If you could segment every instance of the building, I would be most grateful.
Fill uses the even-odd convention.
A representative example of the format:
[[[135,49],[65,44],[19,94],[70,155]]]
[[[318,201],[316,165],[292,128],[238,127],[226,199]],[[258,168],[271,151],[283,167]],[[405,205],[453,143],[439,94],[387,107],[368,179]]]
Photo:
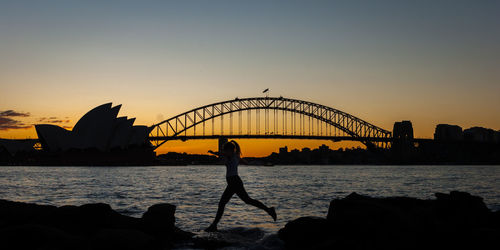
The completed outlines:
[[[414,144],[413,142],[414,138],[414,134],[412,125],[411,121],[406,120],[399,122],[395,122],[393,128],[393,136],[394,140],[391,147],[392,151],[397,155],[404,157],[408,157],[413,152],[414,148]]]
[[[35,140],[27,139],[0,139],[0,154],[4,153],[13,156],[20,152],[25,153],[30,153],[34,151],[34,147],[33,147],[36,141]]]
[[[284,147],[280,147],[279,150],[279,154],[280,156],[288,154],[288,147],[286,146]]]
[[[149,145],[148,136],[151,128],[144,126],[133,126],[135,118],[128,119],[127,117],[117,117],[121,104],[112,108],[112,103],[106,103],[91,110],[82,117],[79,120],[71,131],[55,125],[49,124],[39,124],[35,125],[36,131],[43,150],[50,152],[65,152],[71,150],[86,150],[93,149],[104,152],[116,149],[126,149],[132,147],[141,147]]]
[[[454,125],[442,124],[438,124],[435,129],[434,138],[434,140],[444,142],[453,142],[462,141],[463,139],[463,134],[462,129],[460,126]]]
[[[404,120],[404,121],[399,122],[395,122],[393,128],[393,137],[396,139],[408,141],[412,141],[414,139],[414,135],[411,121]]]
[[[322,144],[322,145],[318,147],[318,150],[322,153],[329,153],[330,151],[330,150],[329,146],[328,146],[324,144]]]
[[[464,137],[465,140],[471,142],[493,143],[495,142],[495,132],[493,129],[489,129],[481,127],[472,127],[463,131]]]
[[[310,148],[306,147],[303,147],[301,151],[299,157],[300,161],[304,163],[310,163],[311,161],[312,150]]]

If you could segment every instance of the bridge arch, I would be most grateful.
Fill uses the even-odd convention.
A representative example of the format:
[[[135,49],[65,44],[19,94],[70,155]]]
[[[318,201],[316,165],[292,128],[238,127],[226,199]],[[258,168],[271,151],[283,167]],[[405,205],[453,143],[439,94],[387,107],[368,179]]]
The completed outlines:
[[[158,123],[151,126],[151,130],[149,138],[153,142],[153,146],[157,148],[170,140],[186,138],[185,136],[187,131],[193,127],[196,135],[196,126],[217,118],[237,112],[256,110],[275,110],[294,113],[314,119],[334,127],[346,133],[354,140],[360,141],[366,145],[371,146],[371,140],[387,142],[391,137],[391,132],[383,129],[354,116],[339,110],[323,105],[311,102],[295,99],[280,97],[254,97],[252,98],[237,98],[230,100],[215,103],[196,108],[180,114]],[[232,137],[237,136],[234,134],[219,135],[221,137]],[[264,135],[258,138],[276,138],[270,135]],[[286,138],[293,138],[293,136],[289,136]],[[196,136],[191,136],[191,138],[196,138]],[[201,136],[198,138],[205,138]]]

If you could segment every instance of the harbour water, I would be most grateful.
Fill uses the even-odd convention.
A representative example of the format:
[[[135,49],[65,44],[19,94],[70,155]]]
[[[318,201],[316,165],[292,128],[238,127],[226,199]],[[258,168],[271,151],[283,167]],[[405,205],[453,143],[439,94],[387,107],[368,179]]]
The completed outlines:
[[[500,166],[277,166],[271,167],[241,166],[239,171],[241,177],[250,196],[276,208],[278,215],[278,221],[274,222],[263,211],[245,204],[235,196],[231,200],[219,225],[219,229],[243,228],[258,228],[267,233],[274,233],[288,221],[303,216],[326,216],[331,199],[344,197],[352,192],[373,196],[408,196],[422,198],[433,198],[434,192],[446,192],[458,190],[481,196],[491,210],[500,210]],[[139,217],[149,206],[159,203],[170,203],[177,206],[176,217],[176,226],[188,231],[198,231],[208,226],[215,215],[219,199],[225,187],[225,166],[219,166],[93,167],[19,167],[0,167],[0,199],[56,205],[79,205],[89,203],[101,202],[110,204],[112,208],[124,214]]]

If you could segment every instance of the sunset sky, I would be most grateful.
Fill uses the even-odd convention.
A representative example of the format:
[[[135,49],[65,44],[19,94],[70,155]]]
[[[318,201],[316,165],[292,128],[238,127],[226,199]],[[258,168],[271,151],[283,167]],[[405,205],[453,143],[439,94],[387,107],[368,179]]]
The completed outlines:
[[[270,88],[270,96],[282,96],[315,102],[344,111],[391,131],[394,121],[411,120],[417,137],[431,138],[437,123],[455,124],[467,128],[477,125],[500,130],[500,1],[424,1],[120,1],[0,1],[0,138],[37,138],[33,124],[50,122],[70,129],[82,115],[95,106],[108,102],[123,104],[120,115],[138,118],[135,124],[150,125],[198,106],[239,97],[262,96],[262,89]],[[245,155],[265,155],[287,144],[292,148],[315,147],[325,141],[243,141]],[[216,147],[216,141],[168,142],[159,152],[174,151],[199,153]],[[348,144],[326,143],[334,148]]]

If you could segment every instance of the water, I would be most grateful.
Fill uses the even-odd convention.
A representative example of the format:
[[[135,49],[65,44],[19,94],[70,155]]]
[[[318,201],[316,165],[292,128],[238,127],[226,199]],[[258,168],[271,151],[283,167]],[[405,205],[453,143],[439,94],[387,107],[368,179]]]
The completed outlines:
[[[288,221],[303,216],[326,216],[331,199],[344,197],[352,192],[373,196],[409,196],[421,198],[433,198],[434,192],[464,191],[483,197],[490,209],[500,210],[500,166],[282,166],[268,167],[242,166],[239,171],[249,195],[270,206],[275,206],[278,214],[278,221],[273,223],[269,216],[259,209],[246,205],[235,196],[231,200],[219,225],[221,230],[239,227],[253,228],[257,227],[267,233],[274,233]],[[214,217],[219,199],[225,187],[225,166],[180,166],[178,167],[0,167],[0,198],[18,201],[57,205],[79,205],[87,203],[102,202],[110,204],[112,208],[124,214],[139,217],[150,206],[157,203],[167,202],[177,206],[177,226],[188,231],[197,231],[208,226]]]

